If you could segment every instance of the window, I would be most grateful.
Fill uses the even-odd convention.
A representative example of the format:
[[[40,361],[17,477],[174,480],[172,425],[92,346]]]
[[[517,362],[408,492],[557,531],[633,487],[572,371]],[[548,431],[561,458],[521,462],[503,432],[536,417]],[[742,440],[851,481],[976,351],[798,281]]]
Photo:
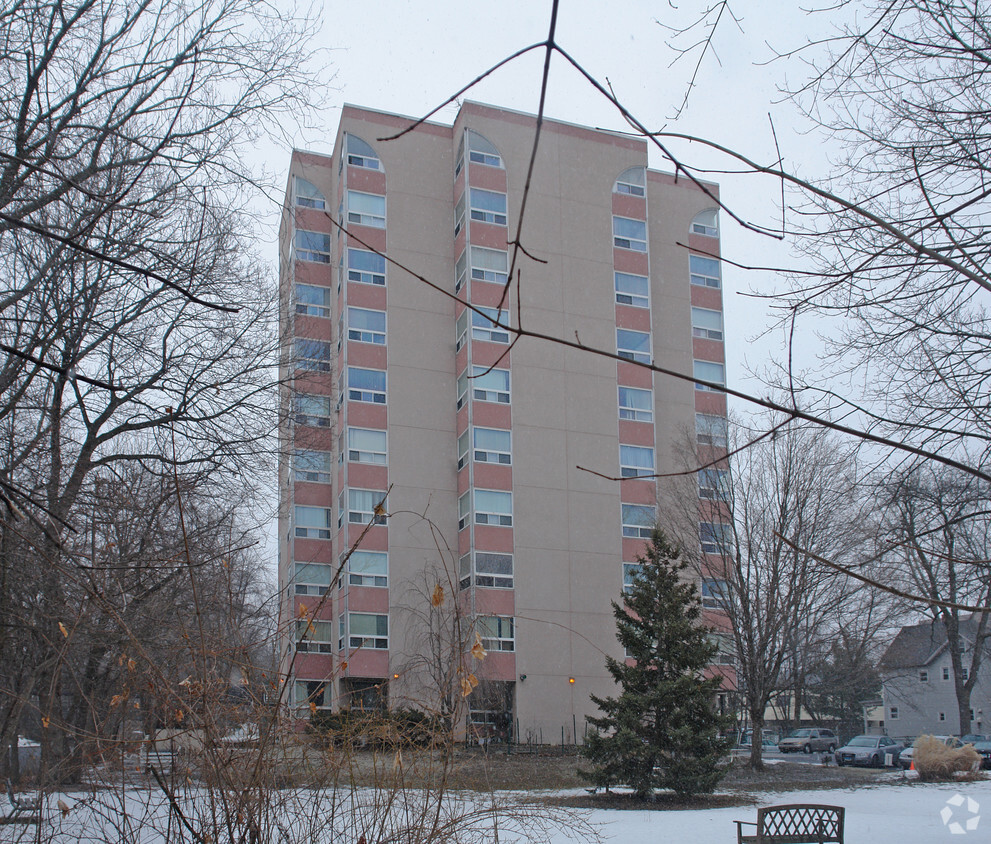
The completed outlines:
[[[387,465],[387,431],[349,427],[347,431],[348,445],[348,461],[380,465]]]
[[[701,584],[701,600],[704,608],[717,610],[724,609],[727,603],[726,586],[726,581],[721,579],[703,578]]]
[[[950,680],[950,671],[949,667],[942,667],[942,678],[945,682]]]
[[[613,216],[614,246],[640,252],[647,252],[646,233],[646,225],[645,221],[616,216]]]
[[[353,401],[386,404],[386,375],[384,371],[365,369],[353,367],[347,367],[348,387],[348,400]]]
[[[512,492],[488,490],[474,489],[474,520],[476,524],[503,526],[512,526],[513,522],[512,515]]]
[[[305,230],[296,230],[295,237],[296,258],[299,260],[329,264],[331,239],[329,234]]]
[[[294,477],[296,481],[301,481],[331,484],[331,475],[333,464],[330,452],[307,450],[295,450]]]
[[[295,203],[297,206],[318,209],[326,209],[325,198],[318,188],[308,181],[298,176],[294,178],[294,187]]]
[[[459,411],[463,407],[467,397],[468,381],[468,370],[466,369],[458,376],[457,383],[457,400],[456,407]]]
[[[723,340],[723,325],[722,312],[715,310],[693,307],[691,308],[692,330],[693,337],[714,340]]]
[[[507,199],[506,194],[475,188],[469,188],[470,216],[471,220],[505,226],[507,222]]]
[[[456,276],[455,293],[459,292],[463,287],[467,271],[467,253],[463,251],[458,258],[456,264]]]
[[[690,232],[694,234],[700,234],[714,237],[718,237],[718,209],[713,208],[699,213],[692,221]]]
[[[388,554],[384,552],[363,551],[355,550],[351,554],[347,564],[348,570],[348,580],[350,585],[384,587],[388,586]]]
[[[502,167],[502,159],[494,145],[493,145],[481,135],[471,130],[467,130],[466,134],[468,142],[469,156],[469,160],[472,162],[494,167]]]
[[[459,531],[464,529],[470,524],[470,515],[471,511],[470,498],[471,493],[470,490],[459,496]]]
[[[458,437],[458,472],[467,464],[468,453],[469,449],[470,431],[467,430]]]
[[[295,537],[326,540],[330,540],[333,523],[332,511],[330,508],[296,505],[294,511]]]
[[[371,310],[354,307],[348,307],[347,311],[348,339],[354,341],[382,345],[386,343],[386,315],[384,311]]]
[[[507,588],[513,588],[513,555],[505,554],[475,551],[475,584],[480,587]]]
[[[716,646],[716,652],[713,656],[710,664],[719,665],[735,665],[736,661],[735,656],[735,647],[733,642],[729,636],[721,634],[712,634],[707,637],[709,643]],[[829,731],[821,731],[820,736],[825,736]]]
[[[348,613],[349,629],[349,648],[388,649],[388,615],[384,614],[354,613]]]
[[[510,403],[510,371],[505,369],[490,369],[480,366],[473,366],[472,390],[474,399],[480,401],[503,403]]]
[[[619,272],[614,272],[615,299],[616,303],[645,308],[649,307],[649,284],[648,277]]]
[[[646,332],[635,331],[626,329],[616,329],[617,350],[620,357],[637,362],[649,364],[651,360],[650,334]]]
[[[348,280],[354,282],[372,284],[383,286],[385,282],[386,259],[382,255],[364,250],[349,248],[347,252],[348,258]]]
[[[515,647],[514,628],[514,619],[510,617],[484,616],[476,619],[476,630],[480,635],[483,647],[490,651],[514,651]]]
[[[919,670],[919,683],[928,683],[929,679],[927,670]]]
[[[470,250],[471,262],[471,276],[473,280],[504,284],[508,281],[508,252],[476,246],[472,246]]]
[[[721,288],[721,278],[719,260],[711,258],[693,254],[689,256],[690,262],[690,278],[691,284],[713,288]]]
[[[348,190],[347,195],[348,222],[378,228],[385,228],[385,196],[370,194]]]
[[[296,650],[300,652],[321,653],[333,653],[333,621],[298,619],[296,623]]]
[[[726,418],[721,416],[697,413],[695,416],[696,424],[697,442],[699,446],[706,445],[726,448],[728,440],[728,423]]]
[[[624,537],[641,538],[649,538],[656,521],[654,508],[649,506],[630,504],[622,504],[622,533]]]
[[[942,722],[946,720],[946,716],[944,712],[939,712],[938,716],[938,720]],[[897,711],[897,707],[893,708]]]
[[[331,403],[331,396],[308,394],[296,394],[294,398],[296,424],[315,427],[330,427]]]
[[[455,352],[460,351],[467,341],[467,334],[470,310],[464,309],[456,321],[456,339]]]
[[[294,684],[294,702],[297,706],[304,707],[309,706],[313,708],[329,708],[331,704],[331,687],[327,681],[319,680],[297,680]]]
[[[386,495],[385,491],[378,491],[350,488],[347,490],[348,504],[347,521],[352,524],[368,524],[385,525],[387,521],[387,516],[385,512]]]
[[[729,474],[727,470],[706,468],[698,471],[699,497],[703,499],[727,501],[729,497]]]
[[[695,360],[693,363],[693,377],[719,385],[725,385],[725,372],[723,364],[712,362]],[[705,391],[713,391],[718,392],[717,388],[696,382],[695,389]]]
[[[623,172],[614,185],[614,192],[617,193],[641,197],[645,196],[645,168],[641,167],[632,167]]]
[[[723,523],[717,523],[701,522],[700,527],[700,540],[702,553],[717,554],[724,554],[731,546],[730,526]]]
[[[330,314],[331,292],[329,288],[321,286],[302,284],[296,284],[296,303],[295,310],[297,314],[328,318]]]
[[[963,681],[966,682],[969,678],[969,669],[966,667],[961,667],[961,676]]]
[[[454,234],[456,238],[464,226],[465,218],[465,210],[466,204],[465,195],[463,192],[457,201],[455,209],[455,223]]]
[[[479,306],[475,306],[479,312],[471,311],[472,339],[498,343],[509,343],[510,333],[505,329],[497,327],[494,323],[499,322],[509,324],[508,311]]]
[[[631,593],[635,578],[639,575],[642,569],[642,565],[638,563],[623,563],[623,593]]]
[[[635,421],[646,422],[653,422],[653,407],[652,394],[650,390],[620,386],[618,390],[619,394],[619,418]]]
[[[332,566],[323,564],[303,563],[296,561],[294,565],[294,592],[298,595],[324,595],[330,587],[333,573]]]
[[[621,477],[628,478],[654,475],[654,448],[626,445],[620,445],[620,461]]]
[[[356,136],[348,134],[346,137],[347,159],[349,165],[374,170],[382,170],[381,162],[372,147],[367,143]]]
[[[483,463],[495,463],[507,465],[511,464],[511,432],[507,430],[495,429],[480,427],[476,427],[472,429],[473,437],[473,456],[475,461]]]
[[[330,372],[332,349],[330,343],[304,338],[297,338],[295,342],[296,367],[304,370]]]

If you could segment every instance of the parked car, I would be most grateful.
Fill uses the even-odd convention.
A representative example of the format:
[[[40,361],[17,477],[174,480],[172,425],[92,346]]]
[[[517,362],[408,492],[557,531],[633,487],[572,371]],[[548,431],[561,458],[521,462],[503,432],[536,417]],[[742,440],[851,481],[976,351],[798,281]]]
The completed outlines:
[[[984,769],[991,769],[991,736],[976,734],[967,734],[960,739],[963,744],[972,744],[981,757],[981,767]]]
[[[898,764],[899,755],[906,748],[888,736],[866,735],[860,735],[851,739],[843,746],[836,750],[834,758],[838,766],[851,765],[866,765],[872,767],[883,767],[890,757],[890,765]]]
[[[772,730],[768,729],[764,729],[762,735],[762,746],[765,748],[775,748],[780,738],[779,734]],[[751,747],[752,743],[753,730],[749,729],[739,731],[738,745],[741,747]]]
[[[907,748],[900,753],[898,763],[905,770],[909,770],[914,760],[914,743],[913,746]],[[942,741],[949,747],[953,748],[962,747],[962,742],[956,736],[938,735],[932,737]]]
[[[778,748],[781,753],[800,752],[807,753],[827,751],[833,754],[839,742],[836,735],[831,729],[817,728],[803,728],[794,730],[778,743]]]

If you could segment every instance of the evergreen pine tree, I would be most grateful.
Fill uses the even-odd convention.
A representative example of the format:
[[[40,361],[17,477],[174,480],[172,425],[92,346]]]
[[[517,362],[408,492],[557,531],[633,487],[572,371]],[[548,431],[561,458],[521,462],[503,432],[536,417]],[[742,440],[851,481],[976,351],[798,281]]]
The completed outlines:
[[[603,714],[587,720],[597,729],[589,735],[581,753],[593,766],[586,779],[600,788],[622,783],[631,786],[639,797],[650,797],[655,789],[670,789],[682,795],[712,792],[725,771],[720,763],[729,745],[718,733],[729,724],[714,709],[715,695],[722,681],[718,675],[705,680],[704,672],[718,649],[708,638],[709,629],[700,625],[701,605],[695,584],[681,578],[687,564],[660,529],[654,529],[645,557],[637,558],[641,568],[622,604],[613,603],[618,639],[633,661],[633,665],[607,657],[607,668],[622,689],[618,697],[592,698]]]

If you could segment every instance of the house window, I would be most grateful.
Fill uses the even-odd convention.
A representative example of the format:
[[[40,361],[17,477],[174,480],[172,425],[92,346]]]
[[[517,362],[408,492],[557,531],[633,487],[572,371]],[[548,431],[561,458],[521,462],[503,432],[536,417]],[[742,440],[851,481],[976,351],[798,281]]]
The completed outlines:
[[[333,523],[333,517],[331,508],[296,505],[294,511],[295,537],[326,540],[330,540]]]
[[[349,134],[346,137],[347,159],[349,165],[374,170],[382,170],[381,162],[374,150],[369,144],[356,136]]]
[[[653,407],[652,394],[650,390],[620,386],[618,390],[619,396],[619,418],[633,421],[652,422],[653,418]]]
[[[946,720],[946,714],[943,712],[939,712],[938,716],[938,720],[942,722]]]
[[[348,340],[379,345],[384,345],[386,341],[386,315],[384,311],[371,310],[349,306],[347,310]]]
[[[505,491],[474,489],[474,520],[477,525],[513,526],[512,510],[512,493]]]
[[[309,563],[303,563],[296,561],[294,565],[294,592],[298,595],[325,595],[331,584],[333,572],[331,565]]]
[[[496,463],[506,465],[511,465],[511,432],[507,430],[495,429],[480,427],[476,427],[472,429],[473,439],[473,456],[475,461],[482,463]]]
[[[358,586],[388,587],[388,554],[384,552],[362,551],[356,550],[351,553],[347,563],[349,584]]]
[[[723,340],[723,320],[721,311],[696,307],[691,307],[692,331],[694,337],[719,341]]]
[[[897,720],[899,717],[899,709],[896,705],[889,708],[889,716],[890,720]],[[939,720],[945,720],[942,716]]]
[[[386,201],[384,196],[349,190],[347,196],[348,222],[378,228],[385,228]]]
[[[351,401],[386,404],[386,373],[382,371],[352,367],[347,367],[348,385],[348,399]]]
[[[928,683],[929,679],[927,670],[919,670],[919,679],[920,683]]]
[[[623,563],[623,592],[628,594],[632,592],[633,584],[637,576],[641,573],[642,565],[638,563]]]
[[[512,588],[514,583],[513,578],[513,555],[505,554],[475,551],[475,585],[481,587],[504,588]]]
[[[295,394],[294,399],[296,424],[314,427],[330,427],[331,403],[331,396],[308,394]]]
[[[295,450],[294,477],[296,481],[300,481],[330,484],[333,465],[332,458],[330,452],[307,450]]]
[[[347,252],[348,256],[348,281],[385,286],[386,259],[382,255],[364,250],[349,248]]]
[[[646,332],[635,331],[626,329],[616,329],[618,355],[625,359],[647,364],[651,362],[650,334]]]
[[[296,650],[300,652],[321,653],[333,653],[333,621],[298,619],[296,623]]]
[[[965,683],[969,677],[969,671],[967,667],[962,667],[961,672],[962,679]]]
[[[500,322],[505,325],[509,325],[509,316],[507,311],[478,306],[476,311],[470,311],[472,339],[498,343],[509,343],[510,335],[506,329],[496,326],[495,322]]]
[[[730,547],[730,536],[729,525],[722,523],[701,522],[700,527],[700,540],[702,553],[721,554]]]
[[[506,194],[471,187],[469,191],[470,205],[470,216],[472,220],[504,226],[507,224],[507,199]]]
[[[378,491],[349,488],[347,492],[348,496],[348,522],[352,524],[366,524],[373,523],[377,525],[386,525],[388,516],[384,513],[386,495],[385,491]],[[376,508],[380,509],[376,515]]]
[[[482,640],[483,647],[490,651],[503,651],[510,652],[515,650],[514,625],[514,619],[510,617],[484,616],[476,619],[476,629]]]
[[[630,504],[622,504],[622,533],[624,537],[641,538],[649,538],[656,521],[655,509],[649,506]]]
[[[613,216],[614,245],[619,248],[642,252],[647,252],[646,231],[646,225],[645,221],[632,219],[618,216]]]
[[[387,431],[349,427],[347,431],[348,441],[348,461],[353,462],[381,465],[387,465]]]
[[[654,448],[628,445],[620,445],[620,462],[621,476],[627,478],[649,476],[654,474]]]
[[[712,362],[695,360],[693,363],[693,376],[698,379],[720,385],[725,385],[725,369],[723,364]],[[718,392],[718,388],[696,382],[695,389],[705,391],[713,391]]]
[[[644,308],[649,307],[649,284],[648,277],[619,272],[614,272],[615,303]]]
[[[703,286],[717,289],[721,287],[720,263],[717,259],[691,254],[690,259],[690,280],[693,285]]]
[[[721,610],[726,608],[727,604],[726,587],[726,581],[721,579],[703,578],[701,584],[701,599],[703,607],[707,609]]]
[[[508,255],[507,251],[489,249],[484,247],[472,246],[470,250],[471,262],[471,278],[476,281],[481,281],[504,284],[508,281]]]
[[[295,234],[295,248],[297,260],[330,264],[330,253],[331,239],[329,234],[306,230],[297,230]]]
[[[296,304],[295,309],[296,313],[311,316],[329,318],[330,314],[331,294],[330,288],[315,285],[297,284],[295,289],[296,295]]]
[[[719,447],[726,447],[728,440],[728,422],[726,418],[721,416],[697,413],[695,416],[696,424],[697,443],[701,446],[705,445]]]
[[[942,667],[942,678],[945,682],[950,680],[950,671],[949,667]]]
[[[691,233],[704,235],[714,237],[718,237],[718,209],[714,208],[699,213],[694,218],[691,225]]]
[[[330,343],[306,338],[297,338],[295,342],[295,355],[297,368],[305,370],[330,372],[332,348]]]
[[[727,470],[706,468],[698,471],[699,498],[704,499],[726,501],[729,497],[729,474]]]
[[[388,649],[388,614],[348,613],[349,635],[349,648],[382,649]]]
[[[481,366],[473,366],[472,392],[474,400],[501,403],[510,403],[510,372],[506,369],[491,369]]]
[[[645,168],[641,167],[632,167],[623,172],[614,185],[614,193],[624,194],[641,197],[645,197]]]
[[[317,209],[326,209],[325,199],[321,191],[314,185],[308,181],[298,176],[294,178],[294,186],[295,204],[300,207],[305,207]]]
[[[328,682],[324,680],[295,680],[294,685],[294,701],[297,706],[322,709],[331,707],[331,688]]]
[[[502,167],[502,159],[494,145],[478,133],[467,129],[466,134],[468,143],[469,161],[493,167]]]

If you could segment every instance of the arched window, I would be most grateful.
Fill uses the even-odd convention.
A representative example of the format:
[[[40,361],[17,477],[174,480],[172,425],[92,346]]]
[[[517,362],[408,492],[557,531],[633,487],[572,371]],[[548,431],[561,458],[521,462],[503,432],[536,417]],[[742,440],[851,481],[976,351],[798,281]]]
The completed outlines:
[[[346,134],[346,143],[347,160],[349,165],[374,170],[383,170],[380,159],[370,145],[355,135]]]
[[[644,167],[631,167],[622,173],[614,185],[614,192],[617,193],[641,197],[645,197],[645,184],[646,180]]]
[[[483,136],[470,129],[464,133],[467,139],[468,157],[470,162],[498,168],[503,168],[503,161],[496,147]],[[456,165],[455,176],[459,174],[464,165],[465,136],[463,137],[459,146]]]
[[[298,206],[319,209],[325,209],[326,205],[324,196],[319,189],[310,182],[298,176],[294,180],[294,184],[295,204]]]
[[[700,234],[718,238],[719,233],[718,228],[718,208],[712,208],[701,212],[693,219],[690,230],[694,234]]]

